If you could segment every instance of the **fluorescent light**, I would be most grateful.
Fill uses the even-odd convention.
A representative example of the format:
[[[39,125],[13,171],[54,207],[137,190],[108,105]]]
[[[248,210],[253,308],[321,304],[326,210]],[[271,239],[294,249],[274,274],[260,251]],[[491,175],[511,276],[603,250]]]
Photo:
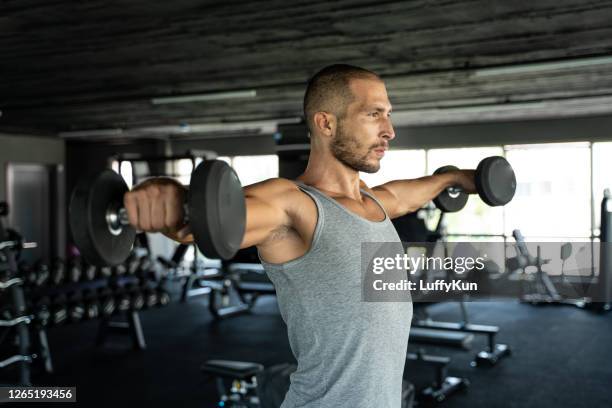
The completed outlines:
[[[101,137],[122,136],[127,138],[150,137],[160,137],[164,138],[172,136],[192,134],[199,135],[205,134],[216,135],[231,132],[246,132],[260,134],[272,134],[276,132],[278,125],[285,124],[294,124],[302,122],[300,117],[290,117],[267,120],[252,121],[225,123],[184,123],[175,125],[150,126],[119,129],[107,129],[76,131],[59,132],[59,136],[63,138],[90,138]]]
[[[150,102],[154,105],[197,102],[222,100],[244,98],[252,98],[257,96],[256,90],[241,90],[239,91],[232,91],[212,93],[198,94],[152,98]]]
[[[601,65],[612,64],[612,56],[600,57],[580,58],[556,61],[537,63],[531,63],[516,65],[510,65],[501,67],[485,68],[475,70],[473,74],[476,77],[483,77],[499,75],[528,73],[546,71],[577,68],[582,67],[587,67]]]
[[[99,129],[76,131],[69,131],[59,132],[58,136],[62,138],[81,138],[98,137],[102,137],[121,136],[123,133],[123,129],[119,128],[109,129]]]

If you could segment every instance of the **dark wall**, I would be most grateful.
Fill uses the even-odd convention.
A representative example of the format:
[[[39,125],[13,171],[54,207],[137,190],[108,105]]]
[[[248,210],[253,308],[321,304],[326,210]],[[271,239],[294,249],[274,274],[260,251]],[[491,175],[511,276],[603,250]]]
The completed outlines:
[[[55,138],[20,135],[10,135],[2,134],[0,137],[0,201],[6,200],[6,166],[8,162],[59,165],[64,165],[65,159],[65,145],[64,140]]]
[[[24,252],[24,259],[61,255],[65,246],[64,189],[65,141],[57,138],[26,135],[2,134],[0,138],[0,201],[10,201],[9,214],[6,220],[8,226],[19,231],[27,241],[33,240],[39,243],[39,247]]]

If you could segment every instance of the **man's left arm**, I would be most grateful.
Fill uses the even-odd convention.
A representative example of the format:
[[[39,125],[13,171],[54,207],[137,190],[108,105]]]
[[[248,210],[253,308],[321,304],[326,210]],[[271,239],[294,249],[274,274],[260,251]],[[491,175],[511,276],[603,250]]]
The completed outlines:
[[[385,208],[390,218],[396,218],[409,213],[417,211],[447,188],[453,186],[458,186],[466,193],[475,193],[476,189],[474,181],[475,170],[458,170],[414,179],[398,180],[391,181],[371,189]]]

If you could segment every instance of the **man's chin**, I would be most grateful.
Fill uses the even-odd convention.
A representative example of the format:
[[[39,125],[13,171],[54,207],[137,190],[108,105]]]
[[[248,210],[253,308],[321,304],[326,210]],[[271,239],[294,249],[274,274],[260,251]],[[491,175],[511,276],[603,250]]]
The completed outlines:
[[[365,166],[361,166],[361,168],[359,171],[371,174],[378,172],[380,169],[380,164],[378,161],[374,164],[373,164]]]

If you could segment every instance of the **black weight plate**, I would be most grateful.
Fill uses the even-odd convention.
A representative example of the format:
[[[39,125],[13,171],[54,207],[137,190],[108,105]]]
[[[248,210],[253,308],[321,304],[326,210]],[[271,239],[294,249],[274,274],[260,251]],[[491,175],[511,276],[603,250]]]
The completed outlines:
[[[75,243],[81,253],[89,263],[97,266],[116,265],[124,262],[130,253],[135,240],[136,230],[130,226],[123,226],[117,235],[110,230],[106,217],[107,210],[110,206],[123,207],[123,195],[128,191],[128,187],[120,175],[111,170],[106,170],[96,176],[82,179],[73,190],[69,208],[69,218],[70,226]]]
[[[189,211],[189,224],[196,243],[198,247],[207,258],[231,259],[238,250],[243,239],[246,223],[246,206],[241,184],[234,170],[226,162],[215,160],[203,161],[192,174],[190,184],[188,205]]]
[[[444,189],[433,201],[437,208],[444,212],[456,212],[464,208],[467,202],[468,198],[468,194],[461,192],[457,192],[453,194],[448,189]],[[459,169],[454,166],[445,166],[437,169],[434,174],[439,174],[450,171],[457,170]]]
[[[475,183],[479,194],[482,200],[487,204],[491,206],[501,206],[510,202],[515,194],[516,188],[516,181],[515,174],[511,166],[505,158],[500,156],[493,156],[483,159],[479,164],[475,173]]]

